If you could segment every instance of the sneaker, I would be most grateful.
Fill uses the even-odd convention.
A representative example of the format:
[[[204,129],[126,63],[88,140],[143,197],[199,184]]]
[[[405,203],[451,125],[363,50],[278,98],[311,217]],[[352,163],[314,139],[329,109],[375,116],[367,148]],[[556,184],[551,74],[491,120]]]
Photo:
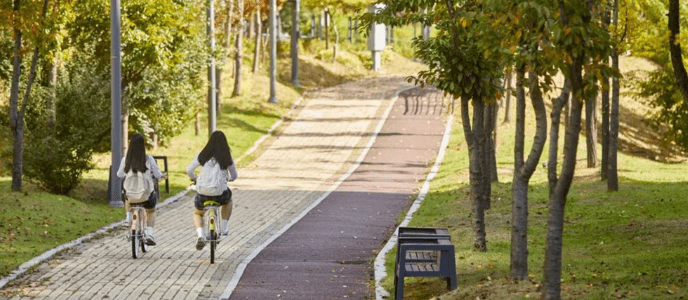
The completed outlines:
[[[205,240],[204,242],[203,238],[199,237],[196,244],[196,248],[197,250],[201,250],[203,249],[205,245]]]
[[[222,220],[222,225],[220,231],[220,235],[227,236],[228,234],[228,221]]]
[[[145,242],[147,246],[148,245],[152,246],[157,245],[155,241],[155,237],[151,234],[146,234],[145,238]]]

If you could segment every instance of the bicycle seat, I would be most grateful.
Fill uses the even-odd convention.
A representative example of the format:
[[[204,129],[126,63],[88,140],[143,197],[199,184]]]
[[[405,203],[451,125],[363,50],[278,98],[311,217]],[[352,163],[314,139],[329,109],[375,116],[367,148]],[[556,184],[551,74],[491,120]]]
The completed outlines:
[[[205,207],[206,206],[220,206],[220,203],[214,200],[207,200],[203,202],[203,206]]]

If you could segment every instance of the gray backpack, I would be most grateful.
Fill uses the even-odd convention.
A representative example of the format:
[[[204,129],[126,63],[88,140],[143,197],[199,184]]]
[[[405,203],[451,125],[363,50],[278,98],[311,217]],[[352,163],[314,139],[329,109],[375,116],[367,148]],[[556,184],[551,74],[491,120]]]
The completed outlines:
[[[152,193],[153,189],[148,178],[152,177],[149,169],[142,173],[140,172],[134,172],[130,170],[125,177],[123,185],[126,193],[127,199],[132,203],[139,203],[147,201]]]
[[[220,164],[213,160],[208,160],[202,168],[197,179],[197,193],[202,195],[209,196],[217,196],[222,194],[225,189],[226,183],[222,174],[223,170],[220,169]]]

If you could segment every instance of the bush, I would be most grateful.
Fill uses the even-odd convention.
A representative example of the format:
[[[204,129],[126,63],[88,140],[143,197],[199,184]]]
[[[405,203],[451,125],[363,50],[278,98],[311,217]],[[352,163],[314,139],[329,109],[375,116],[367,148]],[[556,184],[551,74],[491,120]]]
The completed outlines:
[[[90,161],[92,156],[92,151],[80,143],[79,139],[73,139],[59,140],[53,136],[31,138],[30,147],[26,147],[25,152],[25,175],[43,188],[53,193],[66,195],[81,182],[83,172],[89,170],[93,166]]]
[[[109,78],[105,75],[97,74],[87,68],[88,64],[81,64],[75,60],[75,64],[71,66],[67,76],[63,76],[56,88],[54,122],[50,118],[51,113],[48,109],[39,117],[33,129],[28,133],[25,141],[24,166],[24,173],[26,177],[52,193],[67,194],[80,183],[83,172],[92,168],[91,160],[94,150],[101,148],[108,143],[110,135],[110,113]],[[36,100],[33,105],[46,105],[44,98]]]

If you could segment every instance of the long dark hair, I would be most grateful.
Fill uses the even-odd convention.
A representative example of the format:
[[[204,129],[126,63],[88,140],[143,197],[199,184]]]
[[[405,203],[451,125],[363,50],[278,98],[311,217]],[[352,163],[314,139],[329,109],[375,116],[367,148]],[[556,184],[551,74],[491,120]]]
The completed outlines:
[[[124,171],[129,173],[129,170],[133,170],[133,172],[144,172],[147,170],[146,163],[147,157],[145,149],[145,143],[143,135],[137,133],[131,138],[125,159],[125,166]]]
[[[220,165],[221,169],[227,169],[233,162],[228,144],[225,136],[222,131],[214,131],[211,135],[209,140],[201,152],[199,153],[198,158],[200,164],[203,165],[211,158],[214,158]]]

